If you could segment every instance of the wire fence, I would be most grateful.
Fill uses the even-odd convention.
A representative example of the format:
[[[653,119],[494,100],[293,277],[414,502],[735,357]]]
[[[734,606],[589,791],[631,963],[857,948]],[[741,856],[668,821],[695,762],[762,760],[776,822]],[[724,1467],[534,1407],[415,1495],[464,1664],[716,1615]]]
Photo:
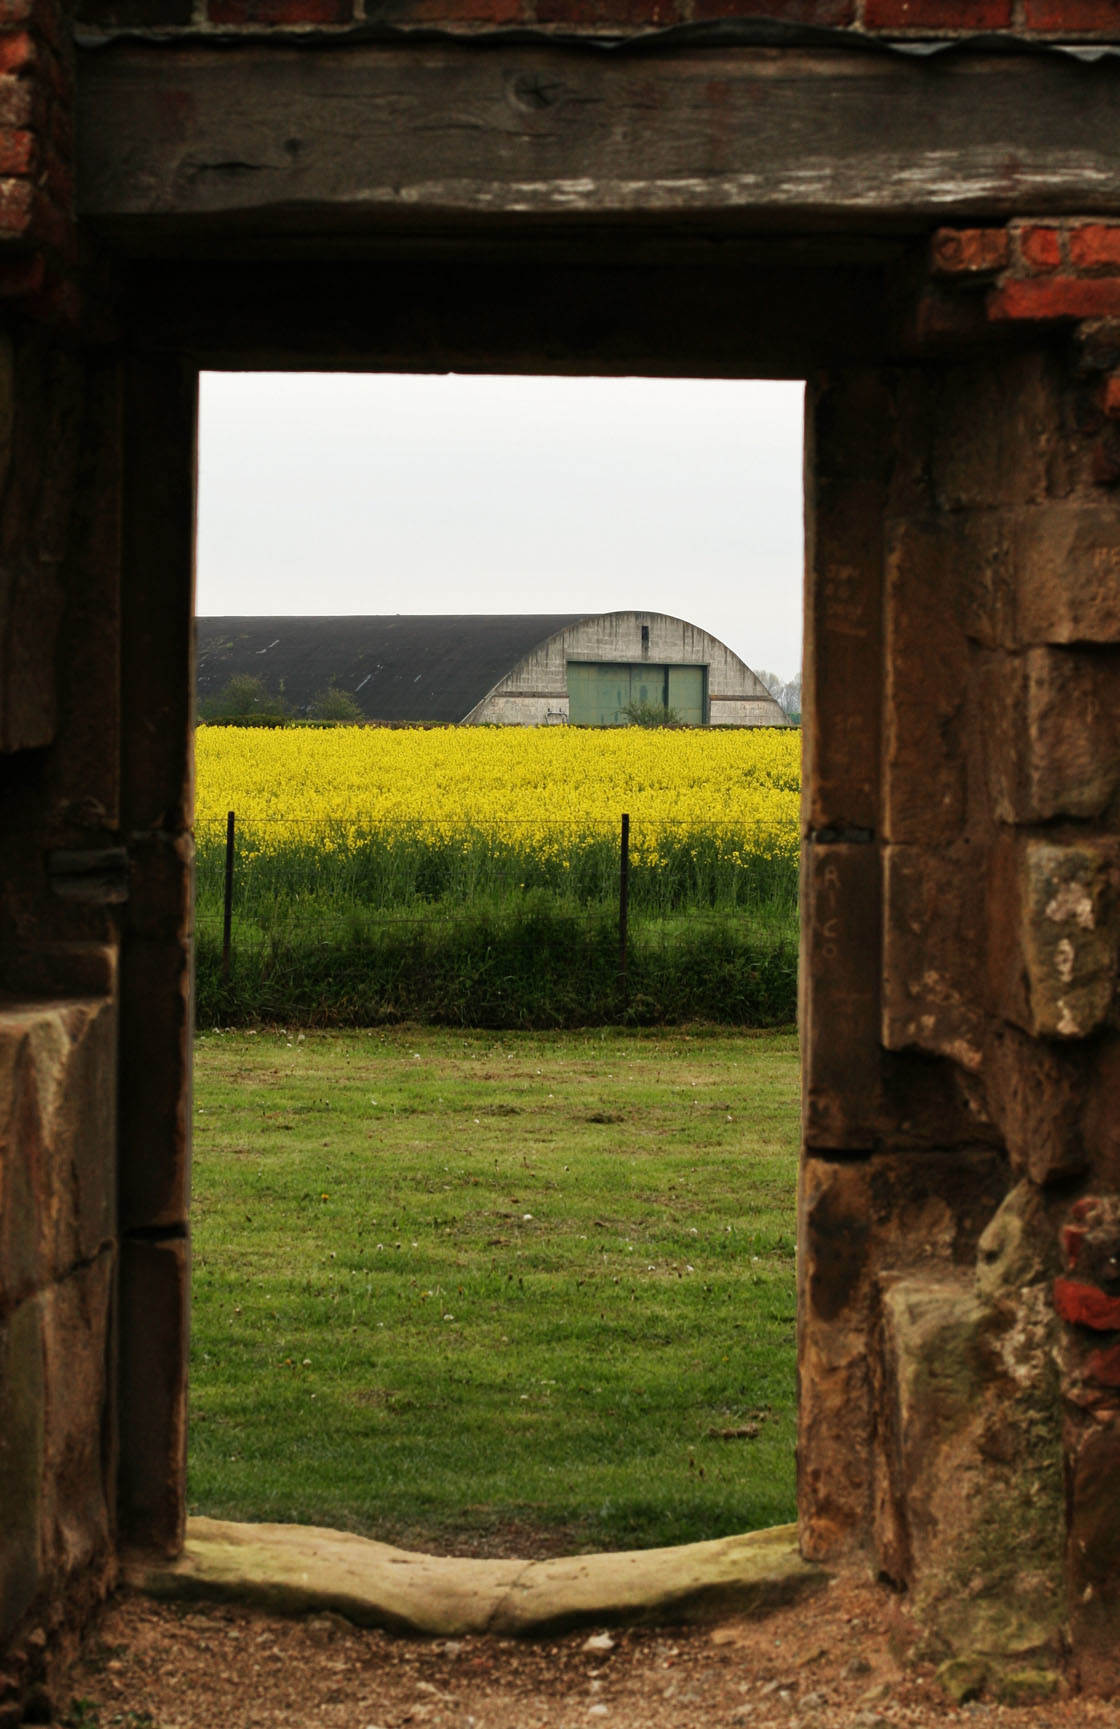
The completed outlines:
[[[400,1017],[551,1024],[583,1018],[790,1020],[794,1011],[797,938],[797,838],[785,827],[738,828],[727,822],[668,821],[620,812],[612,824],[556,815],[543,806],[533,819],[504,819],[489,829],[462,826],[452,811],[423,823],[363,828],[360,821],[279,817],[199,825],[196,835],[196,923],[201,1020],[276,1015],[330,1021]]]
[[[619,813],[609,827],[550,819],[548,823],[504,820],[500,833],[449,823],[364,832],[353,820],[257,819],[243,825],[231,811],[224,822],[199,825],[196,834],[199,921],[214,920],[227,903],[238,918],[270,917],[282,906],[297,908],[310,920],[345,917],[351,905],[399,918],[446,916],[486,899],[516,907],[527,895],[544,894],[568,909],[599,908],[618,899],[623,862],[622,833],[625,821],[630,899],[635,911],[662,917],[700,917],[736,911],[785,919],[797,906],[797,836],[786,828],[656,820]]]

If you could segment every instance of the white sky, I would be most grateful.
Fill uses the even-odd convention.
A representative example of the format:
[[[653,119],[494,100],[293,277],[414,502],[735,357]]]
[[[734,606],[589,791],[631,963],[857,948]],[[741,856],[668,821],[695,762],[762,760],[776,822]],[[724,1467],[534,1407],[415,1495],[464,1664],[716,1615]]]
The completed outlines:
[[[572,612],[643,608],[683,617],[727,642],[749,664],[792,678],[800,668],[802,533],[802,386],[776,382],[317,374],[205,374],[201,386],[198,615]]]

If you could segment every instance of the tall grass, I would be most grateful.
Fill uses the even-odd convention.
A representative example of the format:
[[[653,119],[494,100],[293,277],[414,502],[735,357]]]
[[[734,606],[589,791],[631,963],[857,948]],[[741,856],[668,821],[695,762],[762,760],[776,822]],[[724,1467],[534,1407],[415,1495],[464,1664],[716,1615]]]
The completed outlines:
[[[261,845],[259,820],[247,837],[234,828],[238,915],[248,917],[329,897],[370,910],[397,911],[436,904],[462,906],[484,900],[507,905],[539,890],[555,904],[578,910],[618,904],[619,842],[615,836],[575,834],[546,848],[536,838],[517,845],[468,826],[446,838],[422,838],[396,831],[353,840],[348,823],[309,820],[270,824],[269,846]],[[656,917],[705,910],[792,917],[797,906],[797,864],[767,831],[753,831],[732,845],[722,830],[659,830],[650,835],[631,825],[630,900],[633,909]],[[225,850],[225,826],[210,823],[198,826],[196,871],[200,910],[207,912],[221,904]]]
[[[468,828],[444,840],[397,833],[357,839],[341,825],[293,822],[260,846],[258,830],[235,840],[233,953],[228,978],[221,976],[221,934],[225,836],[213,823],[200,828],[197,861],[197,1000],[200,1025],[278,1020],[321,1025],[360,1025],[405,1018],[464,1025],[553,1027],[619,1021],[643,1024],[699,1019],[754,1025],[788,1024],[796,1014],[797,864],[761,834],[733,847],[724,833],[697,831],[634,836],[629,881],[630,931],[625,982],[620,978],[618,842],[604,836],[576,837],[566,846],[517,845]]]

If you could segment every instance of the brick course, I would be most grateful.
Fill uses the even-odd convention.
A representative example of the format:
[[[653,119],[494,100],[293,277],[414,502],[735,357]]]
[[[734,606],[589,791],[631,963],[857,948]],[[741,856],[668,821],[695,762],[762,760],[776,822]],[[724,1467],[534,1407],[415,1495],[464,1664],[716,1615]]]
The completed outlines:
[[[1010,28],[1013,22],[1012,0],[864,0],[863,21],[867,28],[888,31],[895,30],[972,31]]]
[[[963,286],[991,282],[983,303],[983,315],[991,324],[1065,322],[1120,317],[1120,223],[1069,220],[1058,223],[1017,222],[1006,228],[942,229],[933,236],[930,248],[930,269],[937,278]]]
[[[1066,32],[1074,33],[1089,32],[1115,33],[1117,25],[1115,0],[1024,0],[1023,21],[1026,30],[1051,33]]]
[[[889,37],[954,38],[993,32],[1027,37],[1120,40],[1120,13],[1111,0],[196,0],[81,0],[78,10],[83,23],[103,30],[130,29],[345,29],[354,23],[385,21],[477,29],[515,24],[570,30],[629,32],[724,18],[764,18],[789,24],[841,29]],[[29,0],[4,0],[14,18]],[[0,9],[0,29],[6,14]]]
[[[211,23],[248,26],[253,25],[336,25],[352,23],[354,14],[351,0],[210,0],[209,15]]]
[[[853,25],[856,20],[856,0],[787,0],[780,13],[771,0],[693,0],[691,15],[696,20],[734,16],[739,18],[780,16],[788,22],[810,24],[815,26],[842,27]],[[543,19],[538,0],[538,16]]]

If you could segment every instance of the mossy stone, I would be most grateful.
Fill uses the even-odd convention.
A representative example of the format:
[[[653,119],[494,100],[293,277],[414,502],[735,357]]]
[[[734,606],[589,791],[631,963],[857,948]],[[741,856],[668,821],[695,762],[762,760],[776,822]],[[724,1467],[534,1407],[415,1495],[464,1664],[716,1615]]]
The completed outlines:
[[[978,1698],[984,1691],[989,1679],[989,1666],[984,1659],[973,1656],[957,1656],[943,1663],[936,1671],[935,1678],[953,1703],[959,1706]]]
[[[994,1699],[1001,1704],[1014,1705],[1029,1705],[1044,1702],[1057,1696],[1061,1687],[1061,1676],[1050,1668],[1024,1668],[1005,1672],[997,1677],[991,1689]]]

